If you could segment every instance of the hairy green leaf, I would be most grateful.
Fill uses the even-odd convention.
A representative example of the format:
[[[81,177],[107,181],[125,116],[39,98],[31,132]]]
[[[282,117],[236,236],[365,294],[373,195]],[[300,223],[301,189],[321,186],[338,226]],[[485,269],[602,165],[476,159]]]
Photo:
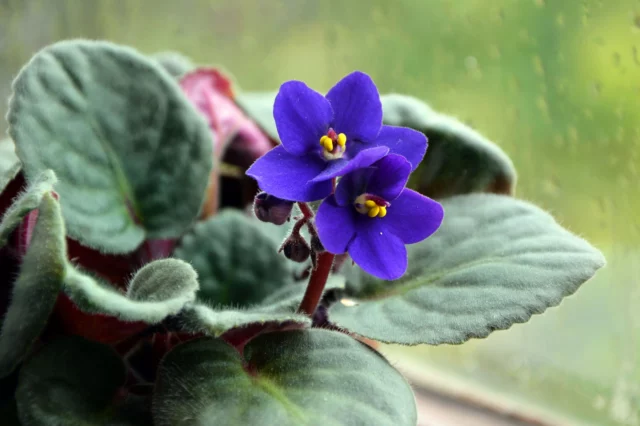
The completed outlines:
[[[26,426],[94,426],[110,425],[115,426],[129,426],[151,424],[142,411],[132,409],[133,401],[121,401],[119,405],[114,404],[114,399],[119,388],[125,383],[125,370],[121,359],[110,347],[74,336],[70,336],[55,340],[47,345],[27,362],[20,372],[16,398],[20,420]]]
[[[192,231],[184,236],[173,254],[177,257],[191,263],[198,272],[200,283],[199,300],[210,304],[229,306],[246,306],[260,302],[268,295],[293,281],[293,274],[291,262],[277,252],[278,246],[273,238],[268,236],[256,220],[251,219],[241,212],[233,210],[226,210],[204,222],[197,223]]]
[[[279,141],[279,137],[273,116],[273,109],[275,98],[277,92],[245,92],[236,95],[235,100],[238,105],[242,108],[247,115],[251,118],[274,140]]]
[[[22,221],[24,217],[39,206],[45,194],[50,194],[57,181],[56,175],[50,170],[45,170],[36,177],[29,185],[25,191],[16,198],[10,208],[6,210],[0,222],[0,248],[6,244],[11,233]]]
[[[75,40],[56,43],[39,52],[21,71],[14,82],[8,113],[9,131],[28,179],[47,169],[53,169],[61,181],[57,186],[69,235],[87,246],[111,253],[130,253],[145,239],[175,238],[181,235],[197,216],[203,202],[209,174],[212,167],[212,140],[207,124],[182,93],[174,79],[152,60],[130,49],[105,42]]]
[[[176,314],[182,310],[185,305],[193,301],[198,287],[196,273],[188,263],[175,259],[165,259],[152,262],[143,267],[133,278],[127,295],[122,294],[111,286],[100,282],[96,279],[79,271],[71,265],[67,265],[67,272],[64,284],[64,289],[66,293],[83,312],[96,313],[111,315],[125,321],[141,321],[151,324],[159,323],[167,317]]]
[[[189,304],[184,308],[179,317],[182,327],[187,331],[193,333],[204,333],[212,336],[217,337],[234,328],[245,327],[254,324],[261,324],[272,323],[276,324],[295,323],[302,325],[310,325],[311,321],[307,316],[295,313],[295,309],[289,309],[291,306],[263,307],[258,307],[250,309],[214,308],[201,304]]]
[[[14,142],[8,138],[0,139],[0,193],[2,193],[7,185],[19,172],[21,168],[21,163],[15,152]]]
[[[478,192],[488,192],[504,194],[512,194],[515,190],[516,172],[511,160],[499,147],[472,129],[453,118],[436,112],[420,100],[409,96],[390,94],[381,97],[384,114],[384,124],[412,128],[424,133],[429,138],[429,145],[425,158],[417,170],[413,173],[410,184],[413,188],[426,195],[435,198]]]
[[[19,275],[14,284],[11,303],[3,320],[0,336],[0,378],[8,375],[25,356],[44,328],[53,309],[63,283],[66,259],[66,242],[63,222],[59,204],[50,193],[45,193],[38,209],[38,217],[27,253],[22,261]]]
[[[395,281],[382,281],[366,274],[357,267],[345,267],[352,295],[358,304],[350,306],[340,303],[334,305],[328,313],[331,322],[354,333],[379,341],[412,345],[421,344],[461,343],[471,338],[485,337],[494,330],[509,328],[512,324],[526,322],[532,316],[560,303],[563,298],[573,293],[605,263],[602,254],[585,241],[562,228],[551,216],[534,205],[505,196],[489,194],[475,194],[444,199],[445,221],[435,235],[420,243],[409,247],[409,269],[405,276]]]
[[[180,53],[171,51],[163,51],[152,55],[152,58],[156,60],[168,73],[174,77],[178,78],[196,68],[196,65],[186,56]]]
[[[341,425],[414,426],[417,420],[414,397],[406,381],[381,355],[348,336],[327,330],[313,329],[268,333],[251,340],[244,349],[244,356],[221,340],[208,338],[193,341],[180,345],[165,357],[160,367],[153,400],[154,421],[158,426],[183,424],[212,425],[247,425],[258,424],[266,426],[308,425],[335,426]]]

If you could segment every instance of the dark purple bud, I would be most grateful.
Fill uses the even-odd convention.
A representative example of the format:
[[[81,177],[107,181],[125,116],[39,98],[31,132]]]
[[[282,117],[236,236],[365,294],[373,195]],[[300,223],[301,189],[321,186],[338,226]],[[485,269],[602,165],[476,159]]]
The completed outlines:
[[[281,199],[266,193],[267,192],[261,192],[255,196],[254,203],[254,212],[257,218],[262,221],[280,225],[284,224],[289,219],[293,206],[294,202]]]
[[[299,263],[306,261],[309,257],[311,253],[311,248],[307,242],[299,235],[291,235],[284,243],[282,248],[285,256],[289,259]]]
[[[313,235],[310,242],[311,248],[316,254],[319,254],[325,251],[325,250],[318,236],[317,235]]]

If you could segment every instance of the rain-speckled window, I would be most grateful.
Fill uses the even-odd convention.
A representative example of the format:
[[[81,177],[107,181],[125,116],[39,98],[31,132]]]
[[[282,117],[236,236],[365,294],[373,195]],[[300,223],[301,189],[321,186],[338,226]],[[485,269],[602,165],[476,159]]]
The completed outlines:
[[[178,51],[200,64],[220,65],[243,91],[275,91],[284,80],[302,80],[323,93],[351,70],[365,70],[383,93],[408,94],[424,101],[438,111],[455,117],[501,147],[512,159],[518,174],[515,197],[533,202],[551,213],[563,227],[588,240],[605,254],[608,265],[574,295],[530,321],[460,345],[381,348],[394,365],[408,376],[416,391],[421,425],[567,424],[640,425],[640,50],[640,2],[633,0],[352,0],[245,0],[127,1],[105,0],[0,0],[0,113],[4,115],[13,77],[37,50],[58,40],[73,38],[104,39],[134,47],[143,52]]]

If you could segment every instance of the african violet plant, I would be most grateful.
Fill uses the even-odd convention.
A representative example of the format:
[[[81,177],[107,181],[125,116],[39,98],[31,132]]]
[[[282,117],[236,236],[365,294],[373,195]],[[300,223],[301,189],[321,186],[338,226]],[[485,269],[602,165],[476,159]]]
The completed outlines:
[[[512,197],[516,175],[510,160],[499,148],[468,127],[405,95],[380,96],[369,76],[358,72],[347,75],[324,96],[296,81],[283,83],[278,93],[240,93],[221,70],[195,66],[179,55],[145,56],[129,48],[96,41],[64,41],[38,52],[15,79],[7,117],[10,138],[0,143],[0,265],[2,328],[0,339],[0,416],[4,424],[45,425],[237,425],[241,424],[280,425],[415,425],[415,401],[407,381],[374,349],[375,341],[402,344],[458,344],[525,321],[575,291],[605,263],[601,253],[557,224],[545,211]]]

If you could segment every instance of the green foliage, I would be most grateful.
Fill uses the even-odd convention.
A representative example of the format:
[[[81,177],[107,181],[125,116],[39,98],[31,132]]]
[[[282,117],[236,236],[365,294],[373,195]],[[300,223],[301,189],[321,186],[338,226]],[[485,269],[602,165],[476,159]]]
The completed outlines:
[[[247,309],[239,309],[225,308],[215,309],[203,304],[188,304],[181,313],[179,318],[184,329],[192,333],[204,333],[212,336],[217,337],[234,328],[246,327],[253,324],[262,324],[271,323],[275,324],[296,323],[300,325],[307,326],[311,324],[310,320],[307,316],[295,313],[295,310],[287,309],[289,307],[259,307]]]
[[[0,139],[0,194],[4,190],[7,185],[19,172],[21,168],[21,164],[19,159],[15,153],[14,143],[11,139],[7,138],[4,139]]]
[[[355,333],[378,341],[411,345],[420,344],[461,343],[471,338],[485,337],[495,329],[505,329],[516,323],[526,322],[532,315],[542,313],[546,308],[559,304],[562,298],[573,293],[605,263],[602,254],[585,241],[562,228],[550,215],[531,204],[508,197],[489,194],[476,194],[456,197],[444,201],[445,222],[433,237],[410,247],[408,273],[399,280],[386,282],[367,275],[355,267],[346,270],[352,294],[359,302],[355,307],[338,303],[329,310],[330,322]]]
[[[6,244],[11,233],[22,221],[26,215],[39,206],[44,196],[52,191],[54,185],[57,181],[56,175],[50,170],[46,170],[41,173],[33,180],[25,191],[16,198],[10,208],[6,210],[0,222],[0,248]]]
[[[273,116],[273,106],[277,92],[246,92],[236,95],[235,100],[238,105],[242,108],[247,115],[251,118],[274,140],[279,141],[279,137]]]
[[[172,299],[184,297],[184,295],[190,295],[197,291],[199,286],[196,271],[187,263],[178,259],[169,258],[154,261],[146,265],[137,272],[131,282],[128,289],[127,297],[133,300],[140,301],[164,301]]]
[[[64,291],[83,312],[94,313],[111,315],[125,321],[141,321],[151,324],[160,322],[170,315],[174,315],[181,311],[185,305],[195,300],[195,294],[197,290],[197,275],[189,264],[175,259],[165,259],[151,262],[139,271],[133,279],[130,286],[128,295],[124,295],[109,285],[102,283],[89,275],[78,270],[72,266],[68,264],[64,285]]]
[[[48,344],[25,364],[20,373],[16,397],[20,421],[26,426],[99,426],[103,425],[124,426],[146,425],[151,423],[135,400],[124,401],[118,405],[112,404],[116,393],[125,382],[125,369],[120,357],[109,347],[77,337],[73,336],[58,339]]]
[[[159,52],[151,56],[169,73],[169,74],[176,78],[178,78],[196,68],[195,64],[191,61],[192,60],[179,52],[167,51]]]
[[[200,283],[199,300],[210,304],[228,306],[246,306],[260,302],[274,291],[293,282],[293,272],[291,264],[286,258],[277,252],[278,244],[263,229],[260,222],[250,218],[241,212],[228,210],[204,222],[197,223],[192,230],[182,238],[180,246],[175,249],[175,256],[191,263],[198,272]]]
[[[229,425],[252,424],[285,426],[290,425],[367,425],[412,426],[416,424],[416,407],[410,387],[401,375],[380,355],[366,346],[340,333],[324,330],[309,330],[278,332],[260,336],[248,343],[242,356],[233,348],[221,340],[205,338],[183,344],[167,355],[161,364],[153,401],[154,420],[158,426],[181,424],[185,422],[201,425]]]
[[[113,253],[130,253],[146,238],[174,238],[180,236],[195,219],[203,201],[212,163],[212,140],[207,124],[182,93],[176,82],[156,63],[131,49],[104,42],[76,40],[56,43],[39,52],[21,71],[15,81],[8,115],[9,131],[28,178],[32,178],[44,170],[53,168],[60,180],[58,190],[69,235],[90,247]]]
[[[425,159],[411,177],[411,186],[423,194],[436,198],[476,192],[489,192],[505,194],[511,194],[515,191],[516,172],[511,160],[500,148],[475,131],[453,118],[436,112],[421,101],[409,96],[390,94],[381,97],[384,114],[384,123],[390,125],[408,127],[421,131],[428,137],[429,145]]]
[[[38,217],[28,250],[22,261],[19,275],[13,286],[12,301],[4,317],[0,337],[0,378],[12,372],[15,367],[25,356],[44,328],[52,311],[61,288],[64,277],[66,258],[66,244],[64,226],[59,204],[50,193],[45,193],[38,208]]]
[[[300,325],[310,325],[310,320],[307,316],[296,313],[306,289],[306,282],[304,283],[292,283],[273,292],[259,304],[245,309],[219,308],[215,309],[203,304],[191,304],[186,306],[180,317],[183,327],[192,332],[202,332],[216,337],[236,327],[246,327],[253,324],[260,324],[271,323],[275,324],[296,323]],[[345,289],[345,280],[343,276],[333,275],[328,278],[325,288],[325,293],[337,289]]]

